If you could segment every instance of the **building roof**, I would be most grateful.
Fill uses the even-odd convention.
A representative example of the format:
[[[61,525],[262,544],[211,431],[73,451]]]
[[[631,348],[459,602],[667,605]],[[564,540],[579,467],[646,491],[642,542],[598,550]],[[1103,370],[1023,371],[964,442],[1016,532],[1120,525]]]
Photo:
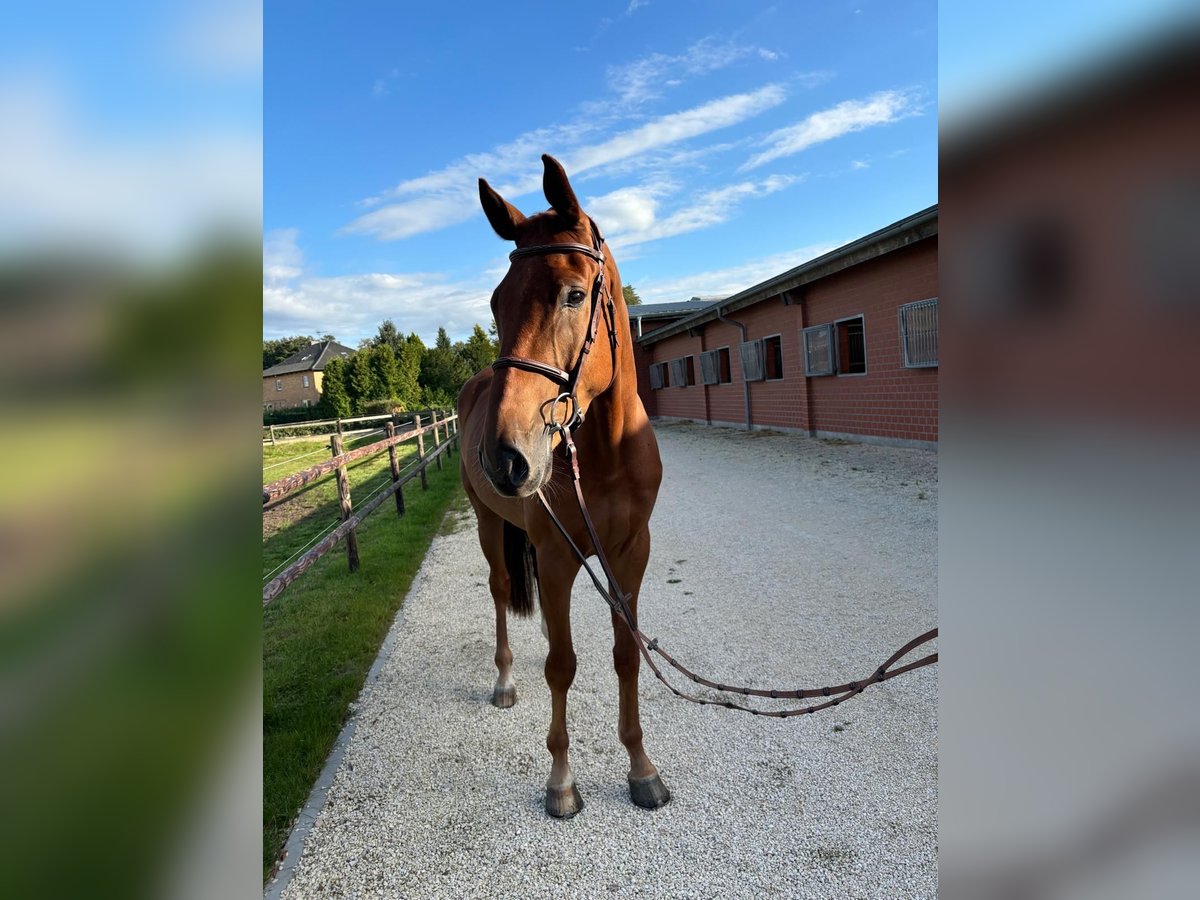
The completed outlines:
[[[706,299],[694,298],[690,300],[650,304],[640,304],[627,308],[631,319],[641,318],[645,319],[668,318],[690,314],[711,304],[715,298]]]
[[[322,371],[330,360],[338,356],[347,359],[357,351],[335,341],[317,341],[262,372],[264,378],[293,373],[308,371]]]
[[[938,208],[936,204],[903,219],[731,296],[713,302],[677,321],[644,334],[639,340],[643,346],[649,346],[668,337],[694,329],[718,318],[759,302],[780,296],[810,283],[937,234],[938,230]]]

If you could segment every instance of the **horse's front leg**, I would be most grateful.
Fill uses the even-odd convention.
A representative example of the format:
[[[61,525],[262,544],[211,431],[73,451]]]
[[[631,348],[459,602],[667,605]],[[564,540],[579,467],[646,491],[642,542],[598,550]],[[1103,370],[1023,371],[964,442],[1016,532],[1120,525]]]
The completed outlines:
[[[552,757],[551,771],[546,786],[545,809],[550,816],[568,818],[582,810],[583,803],[568,762],[569,740],[566,721],[567,694],[576,673],[576,657],[573,646],[570,624],[570,591],[580,565],[563,554],[546,554],[538,558],[547,560],[539,569],[539,584],[543,614],[549,641],[549,648],[545,666],[545,675],[552,696],[552,717],[546,745]]]
[[[670,800],[670,793],[644,750],[638,696],[640,657],[637,643],[622,619],[613,614],[614,642],[614,665],[619,681],[619,703],[618,734],[630,757],[629,783],[631,799],[636,805],[648,809],[661,807]],[[612,563],[615,575],[622,588],[631,594],[629,603],[636,619],[638,598],[649,555],[650,539],[648,528],[644,528]]]

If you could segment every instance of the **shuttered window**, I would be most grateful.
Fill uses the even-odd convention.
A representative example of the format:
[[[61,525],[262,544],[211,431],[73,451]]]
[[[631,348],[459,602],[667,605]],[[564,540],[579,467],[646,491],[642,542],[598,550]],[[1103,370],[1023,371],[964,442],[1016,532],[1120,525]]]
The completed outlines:
[[[764,363],[764,376],[766,380],[778,380],[784,378],[783,366],[782,343],[780,334],[762,339]]]
[[[739,348],[744,380],[749,381],[763,380],[765,376],[764,357],[764,350],[762,341],[752,341],[741,343]]]
[[[803,329],[803,340],[806,376],[820,376],[833,374],[834,368],[832,325],[826,324]]]
[[[664,386],[663,383],[661,364],[652,364],[649,368],[649,380],[651,389],[654,390],[660,389]]]
[[[677,387],[686,387],[686,374],[684,366],[685,360],[681,358],[670,360],[670,376],[671,384]]]
[[[899,324],[904,366],[913,368],[938,366],[938,298],[925,300],[901,305],[898,310]]]
[[[701,370],[703,383],[707,385],[716,384],[727,384],[732,382],[731,372],[730,353],[728,346],[701,354]]]

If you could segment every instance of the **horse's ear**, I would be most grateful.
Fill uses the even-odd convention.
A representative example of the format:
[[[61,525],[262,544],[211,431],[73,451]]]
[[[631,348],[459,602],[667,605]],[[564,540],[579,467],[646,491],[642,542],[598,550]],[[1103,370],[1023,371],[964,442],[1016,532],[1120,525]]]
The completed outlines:
[[[547,153],[542,158],[544,165],[543,187],[545,196],[553,209],[569,224],[574,224],[579,220],[582,214],[580,206],[565,171],[559,162]]]
[[[485,179],[479,178],[479,190],[481,205],[490,223],[497,235],[506,240],[516,240],[518,227],[525,221],[525,216],[518,210],[501,197],[496,191],[492,189]]]

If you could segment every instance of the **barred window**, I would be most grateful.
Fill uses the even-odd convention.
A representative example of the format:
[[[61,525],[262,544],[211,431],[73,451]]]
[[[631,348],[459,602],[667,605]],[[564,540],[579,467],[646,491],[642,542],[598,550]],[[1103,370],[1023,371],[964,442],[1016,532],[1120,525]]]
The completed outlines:
[[[851,317],[834,323],[837,339],[836,370],[839,375],[850,374],[866,374],[865,329],[865,322],[862,316]]]
[[[765,372],[763,342],[759,340],[740,343],[740,355],[744,380],[749,381],[763,380]]]
[[[903,352],[903,365],[910,368],[931,367],[938,367],[938,297],[901,305],[898,309],[900,335]]]
[[[820,376],[833,374],[834,368],[832,330],[832,325],[826,324],[803,329],[803,340],[806,376]]]

